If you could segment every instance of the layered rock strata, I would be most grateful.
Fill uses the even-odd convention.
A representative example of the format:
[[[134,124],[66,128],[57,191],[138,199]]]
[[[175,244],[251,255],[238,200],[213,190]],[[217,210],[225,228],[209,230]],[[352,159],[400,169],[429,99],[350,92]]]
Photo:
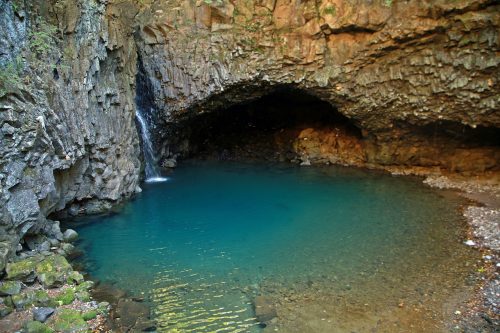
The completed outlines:
[[[498,141],[483,143],[495,148],[483,150],[481,142],[467,143],[468,138],[490,132],[497,136],[500,122],[499,101],[499,5],[494,1],[299,1],[277,0],[273,1],[192,1],[150,2],[142,13],[140,23],[139,52],[157,104],[157,143],[162,145],[165,159],[184,154],[176,126],[178,122],[259,97],[283,85],[304,91],[332,104],[362,131],[365,144],[369,147],[365,162],[375,165],[400,165],[435,166],[461,171],[479,171],[499,167]],[[454,141],[465,132],[465,139],[447,150],[446,141]],[[460,165],[464,159],[478,159],[479,166]],[[323,141],[328,141],[331,133],[325,133]]]
[[[136,66],[135,44],[132,35],[132,27],[126,24],[135,14],[134,7],[109,4],[105,1],[81,1],[77,0],[33,2],[0,0],[0,38],[2,45],[0,60],[2,74],[15,66],[9,77],[18,76],[0,95],[0,272],[5,266],[6,258],[23,247],[18,242],[29,235],[46,235],[35,247],[50,239],[61,239],[58,223],[45,218],[51,213],[68,207],[73,213],[99,211],[136,191],[139,178],[139,142],[134,120],[134,90]]]

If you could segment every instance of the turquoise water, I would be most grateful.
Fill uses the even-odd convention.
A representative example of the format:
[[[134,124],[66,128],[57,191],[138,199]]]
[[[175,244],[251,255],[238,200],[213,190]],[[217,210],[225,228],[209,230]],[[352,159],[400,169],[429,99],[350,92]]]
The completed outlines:
[[[458,208],[460,204],[421,184],[420,180],[340,167],[303,168],[287,165],[277,165],[207,162],[190,162],[177,168],[164,183],[143,184],[143,192],[124,206],[118,214],[80,219],[73,227],[81,234],[79,246],[83,249],[90,274],[99,280],[112,282],[134,294],[144,294],[150,301],[160,332],[249,332],[261,330],[253,312],[252,301],[255,295],[268,293],[276,296],[271,289],[293,291],[297,296],[314,290],[352,294],[361,303],[377,304],[396,303],[416,288],[439,290],[459,287],[466,278],[463,262],[472,258],[470,251],[461,244],[463,228]]]

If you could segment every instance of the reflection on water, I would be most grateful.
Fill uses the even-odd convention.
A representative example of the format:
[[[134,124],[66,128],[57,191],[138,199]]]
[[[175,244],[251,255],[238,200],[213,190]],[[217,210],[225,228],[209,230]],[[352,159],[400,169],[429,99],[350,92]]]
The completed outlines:
[[[422,314],[427,312],[426,306],[442,309],[445,298],[464,285],[473,265],[475,254],[461,243],[463,228],[458,209],[460,201],[442,197],[438,191],[423,186],[419,180],[339,167],[302,168],[286,165],[273,165],[205,162],[192,162],[179,167],[166,183],[144,184],[144,191],[118,214],[105,217],[92,217],[77,221],[76,228],[82,239],[80,246],[85,250],[87,267],[92,275],[98,279],[116,282],[118,286],[148,296],[160,332],[257,332],[261,330],[252,307],[253,298],[260,293],[272,296],[278,303],[280,319],[292,322],[292,326],[313,332],[329,332],[331,327],[350,320],[358,321],[362,318],[376,323],[388,308],[425,302]],[[403,319],[398,329],[405,329]],[[319,320],[321,325],[311,325]]]

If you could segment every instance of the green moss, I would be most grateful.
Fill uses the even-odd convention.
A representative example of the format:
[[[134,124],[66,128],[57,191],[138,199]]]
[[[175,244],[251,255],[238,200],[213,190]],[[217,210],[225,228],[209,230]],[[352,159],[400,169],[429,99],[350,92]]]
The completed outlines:
[[[82,274],[76,271],[72,271],[69,275],[67,279],[67,282],[70,284],[75,284],[73,283],[80,284],[84,281],[84,278]]]
[[[0,304],[0,318],[2,318],[6,316],[12,312],[13,311],[12,307],[8,306],[4,304]]]
[[[34,273],[36,265],[42,258],[38,256],[32,257],[16,262],[12,263],[8,263],[6,267],[7,279],[10,280],[22,280]]]
[[[330,15],[334,16],[336,13],[336,9],[335,5],[328,5],[328,6],[324,8],[323,13],[325,15]]]
[[[12,302],[16,308],[17,309],[23,309],[28,308],[32,306],[35,300],[35,293],[32,291],[28,292],[22,293],[21,294],[13,295],[11,297]]]
[[[64,333],[68,333],[85,332],[88,330],[88,326],[86,322],[78,311],[70,309],[59,309],[53,320],[51,324],[56,331]]]
[[[94,282],[92,281],[85,281],[75,287],[75,289],[77,292],[86,291],[90,290],[94,285]]]
[[[21,76],[23,69],[22,61],[18,59],[18,60],[7,63],[6,65],[0,68],[0,97],[17,91],[23,84]]]
[[[390,7],[392,6],[393,2],[393,0],[384,0],[384,2],[385,6]]]
[[[85,312],[82,316],[82,318],[86,321],[92,320],[92,319],[96,318],[98,314],[96,310],[91,310],[87,312]]]
[[[75,291],[71,288],[67,288],[58,295],[55,297],[55,301],[59,303],[59,304],[66,305],[71,304],[75,299]]]
[[[36,321],[30,321],[25,324],[25,332],[28,333],[51,333],[55,331],[53,330],[46,325],[40,322]]]
[[[53,255],[46,258],[41,262],[37,264],[35,270],[39,281],[46,287],[53,287],[58,285],[62,285],[66,280],[66,278],[72,271],[72,267],[63,256],[59,255]]]
[[[0,296],[4,296],[11,295],[19,294],[21,290],[21,283],[18,281],[5,281],[0,283]]]
[[[56,46],[56,34],[58,30],[56,27],[43,20],[38,22],[36,29],[31,33],[29,45],[32,52],[34,52],[37,56],[42,57],[52,53]]]
[[[80,291],[82,292],[77,292],[75,295],[77,299],[83,302],[87,302],[91,300],[91,297],[89,292],[85,291]]]
[[[34,301],[34,305],[38,306],[49,307],[55,307],[59,306],[60,303],[54,298],[50,298],[48,294],[45,290],[37,290],[36,292],[35,290]]]

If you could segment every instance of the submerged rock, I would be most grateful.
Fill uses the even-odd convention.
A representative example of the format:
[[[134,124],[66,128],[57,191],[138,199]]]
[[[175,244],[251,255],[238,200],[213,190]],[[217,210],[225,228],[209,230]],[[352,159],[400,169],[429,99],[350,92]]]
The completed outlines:
[[[256,315],[258,321],[262,323],[267,322],[278,316],[277,315],[276,309],[273,303],[271,298],[267,296],[257,296],[254,300],[255,315]]]
[[[148,306],[143,303],[137,302],[127,299],[121,299],[118,303],[116,309],[116,316],[120,318],[120,326],[127,330],[133,329],[134,331],[137,330],[137,326],[141,325],[141,330],[155,325],[149,322],[150,310]]]

